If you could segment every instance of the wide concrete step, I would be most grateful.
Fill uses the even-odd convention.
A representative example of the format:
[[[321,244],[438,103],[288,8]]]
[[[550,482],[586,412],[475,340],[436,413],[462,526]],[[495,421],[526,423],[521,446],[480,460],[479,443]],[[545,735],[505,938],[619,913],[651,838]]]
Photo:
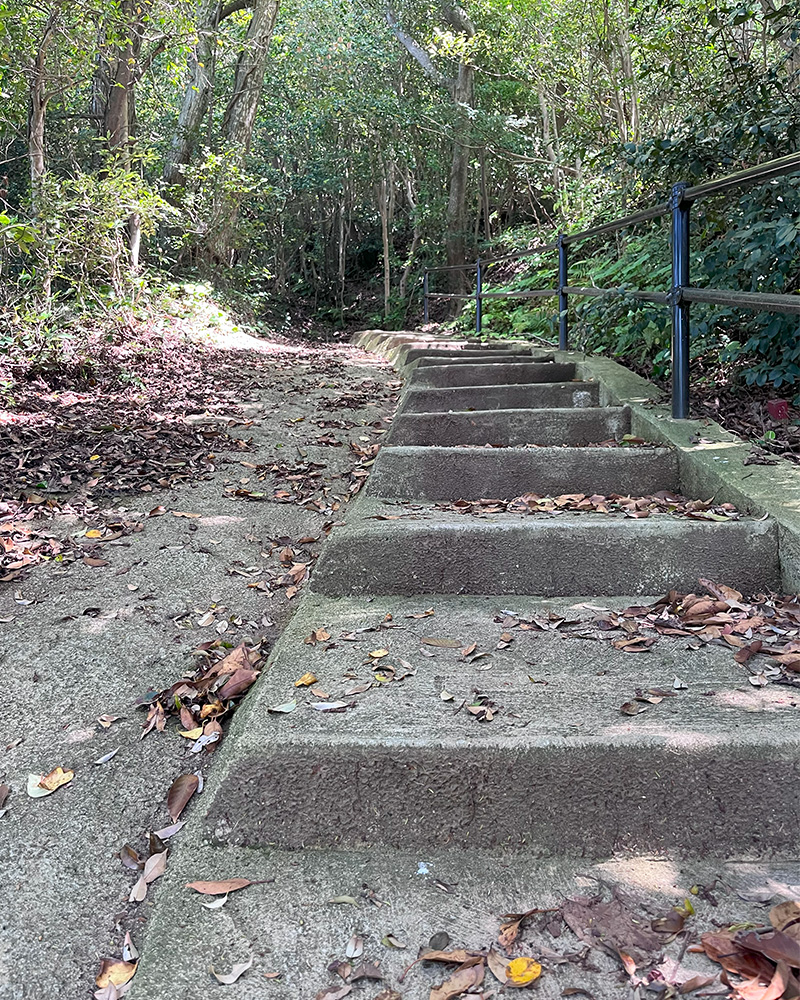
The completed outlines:
[[[599,405],[599,383],[587,381],[571,381],[560,383],[541,383],[506,385],[463,386],[447,388],[409,388],[402,399],[398,413],[415,412],[436,412],[530,408],[535,409],[558,407],[590,407]]]
[[[473,365],[478,364],[532,364],[553,363],[552,355],[548,358],[534,357],[530,351],[525,352],[509,351],[497,351],[491,352],[466,350],[464,351],[450,351],[424,352],[410,362],[404,360],[404,364],[414,363],[419,367],[424,367],[459,364]]]
[[[584,446],[610,440],[621,440],[630,430],[630,410],[623,407],[590,407],[582,409],[519,409],[440,413],[405,413],[395,419],[384,440],[387,445],[436,445],[445,446],[468,445],[503,447],[516,447],[528,444]]]
[[[647,495],[663,490],[679,490],[677,454],[668,448],[632,448],[628,449],[548,447],[521,450],[507,449],[424,447],[383,447],[376,460],[367,487],[369,495],[417,500],[445,500],[516,497],[524,493],[552,495],[581,492],[591,494]]]
[[[450,976],[455,967],[423,962],[402,973],[433,936],[446,931],[449,949],[495,950],[504,914],[563,905],[566,900],[613,889],[643,916],[644,924],[682,904],[692,885],[714,886],[713,896],[692,896],[697,932],[733,923],[763,924],[765,909],[743,901],[768,885],[792,887],[800,883],[800,865],[792,861],[754,864],[633,855],[593,864],[584,859],[545,860],[490,851],[443,851],[313,850],[293,852],[210,846],[185,830],[175,839],[165,875],[150,887],[157,901],[131,996],[135,1000],[185,1000],[199,996],[230,995],[240,999],[311,1000],[329,988],[345,986],[327,967],[346,958],[347,943],[355,936],[363,939],[364,954],[350,963],[354,970],[363,962],[378,964],[383,980],[358,991],[358,981],[350,997],[375,1000],[381,992],[408,1000],[429,1000],[432,988]],[[579,988],[598,1000],[619,1000],[629,994],[618,960],[597,946],[587,962],[547,960],[534,989],[512,992],[555,1000]],[[542,947],[557,955],[577,955],[586,944],[558,920],[558,938],[538,928],[535,918],[524,923],[512,954],[542,956]],[[258,883],[231,895],[220,911],[204,910],[186,883],[207,878],[212,871],[223,877],[236,874]],[[720,969],[702,954],[684,954],[684,935],[663,944],[665,973],[681,982],[698,975],[716,976]],[[210,981],[209,964],[222,973],[253,956],[254,964],[233,987],[198,989],[198,984]],[[485,988],[501,987],[487,970]],[[328,903],[345,895],[354,903]]]
[[[506,595],[499,599],[457,597],[330,600],[314,595],[303,602],[272,657],[270,667],[236,717],[222,754],[218,784],[204,800],[206,834],[214,843],[299,849],[380,845],[425,852],[437,848],[508,848],[544,855],[607,857],[624,850],[692,852],[719,857],[731,853],[765,855],[800,847],[800,797],[795,780],[800,742],[793,699],[778,687],[753,688],[725,644],[688,649],[686,638],[662,637],[651,653],[624,653],[591,623],[596,597],[554,602]],[[676,674],[688,687],[632,718],[619,710],[641,688],[672,690]],[[548,622],[552,610],[558,619],[583,620],[579,635],[509,626],[511,612]],[[318,677],[316,687],[344,706],[341,712],[319,712],[312,707],[321,699],[294,682],[306,672]],[[481,722],[468,710],[481,696],[493,707],[493,719]],[[621,607],[647,599],[641,592],[603,604]],[[332,639],[309,646],[304,639],[322,627]],[[298,706],[289,714],[269,710],[294,700]],[[774,774],[784,775],[782,794],[774,795]],[[472,647],[485,655],[475,660],[460,651]]]
[[[473,363],[477,361],[483,361],[487,363],[502,362],[507,359],[528,360],[541,363],[555,361],[553,352],[527,346],[503,346],[498,348],[482,347],[462,347],[458,348],[440,347],[409,347],[403,350],[400,359],[402,365],[409,365],[424,361],[428,363]]]
[[[537,594],[550,597],[577,593],[612,595],[632,592],[653,593],[692,589],[699,577],[714,579],[748,593],[775,590],[780,584],[776,529],[772,520],[712,522],[665,515],[651,515],[647,520],[600,514],[525,515],[508,513],[478,517],[430,508],[376,503],[365,497],[346,525],[333,530],[315,569],[312,586],[318,593],[342,596],[404,594]]]
[[[456,386],[517,385],[532,383],[556,383],[565,382],[575,377],[575,365],[570,363],[520,363],[512,363],[440,365],[416,368],[410,378],[410,386],[450,387]]]

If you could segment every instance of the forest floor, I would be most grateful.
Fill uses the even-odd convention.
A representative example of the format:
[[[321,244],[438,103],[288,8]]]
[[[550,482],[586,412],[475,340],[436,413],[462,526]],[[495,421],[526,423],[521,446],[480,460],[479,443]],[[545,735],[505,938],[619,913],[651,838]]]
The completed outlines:
[[[181,718],[185,733],[202,726],[206,741],[180,737],[147,707],[154,692],[209,666],[243,643],[251,670],[240,686],[243,694],[290,616],[324,538],[361,486],[393,412],[399,383],[391,367],[354,347],[251,337],[211,305],[134,327],[124,347],[101,350],[102,365],[36,375],[14,387],[15,400],[0,415],[0,759],[0,999],[58,996],[65,1000],[91,995],[103,957],[120,954],[127,934],[136,946],[151,902],[129,900],[147,852],[169,840],[177,807],[167,794],[178,775],[205,775],[227,722],[211,699],[202,719]],[[28,775],[47,775],[59,768],[51,784],[73,777],[49,796]]]

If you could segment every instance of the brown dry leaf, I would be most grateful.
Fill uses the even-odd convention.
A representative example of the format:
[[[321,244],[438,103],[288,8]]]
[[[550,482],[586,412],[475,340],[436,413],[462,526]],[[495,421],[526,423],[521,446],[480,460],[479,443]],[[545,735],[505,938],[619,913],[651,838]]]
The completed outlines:
[[[0,784],[0,809],[2,809],[11,791],[10,785],[4,784]]]
[[[768,985],[764,985],[761,981],[762,977],[756,976],[736,986],[733,996],[747,1000],[777,1000],[787,992],[791,974],[785,962],[779,962]]]
[[[74,771],[70,770],[65,770],[59,766],[46,775],[42,776],[37,786],[46,790],[52,792],[72,781],[74,777]]]
[[[137,969],[137,963],[111,959],[103,959],[100,970],[95,981],[97,987],[104,988],[110,985],[117,986],[123,985],[132,979]]]
[[[207,895],[221,895],[241,889],[256,883],[251,880],[244,878],[234,878],[232,879],[213,881],[198,881],[187,883],[185,887],[192,889],[199,893]]]
[[[774,970],[774,965],[761,955],[750,951],[737,943],[730,932],[705,932],[701,937],[701,944],[707,956],[713,961],[718,963],[727,971],[742,975],[749,978],[760,978],[767,982],[771,980]]]
[[[215,971],[214,966],[210,966],[210,970],[219,983],[225,985],[229,985],[234,983],[248,970],[252,967],[254,959],[251,957],[248,962],[236,964],[232,967],[231,972],[226,974],[221,974]]]
[[[634,716],[647,711],[647,705],[634,700],[625,703],[620,706],[620,711],[624,714],[630,716]]]
[[[352,992],[352,985],[347,984],[342,986],[330,986],[317,993],[315,1000],[341,1000]]]
[[[430,1000],[453,1000],[482,983],[485,975],[485,961],[482,955],[470,959],[461,965],[444,983],[431,989]]]
[[[507,950],[513,945],[517,938],[521,924],[532,916],[548,912],[553,912],[553,908],[534,908],[521,914],[504,914],[507,922],[501,925],[498,941],[501,947]]]
[[[461,965],[473,959],[483,957],[479,952],[469,951],[462,949],[455,949],[450,951],[435,949],[431,949],[422,954],[415,960],[409,964],[398,978],[398,982],[402,982],[411,968],[420,962],[427,961]],[[430,940],[434,940],[440,935],[436,935]],[[439,933],[445,936],[444,932]]]
[[[218,692],[218,697],[223,700],[230,698],[236,697],[248,690],[259,676],[259,672],[248,668],[241,668],[235,672]]]
[[[318,678],[313,673],[307,672],[302,675],[294,684],[295,687],[307,687],[318,682]]]
[[[188,803],[199,787],[199,776],[195,774],[183,774],[176,778],[170,787],[167,798],[167,806],[170,817],[173,822],[177,821]]]
[[[391,988],[387,988],[375,997],[374,1000],[403,1000],[402,995]]]
[[[576,936],[590,946],[600,946],[619,956],[622,952],[638,966],[646,964],[650,957],[660,950],[663,944],[663,938],[652,930],[647,923],[632,908],[619,892],[615,891],[613,898],[606,902],[602,896],[588,897],[579,897],[567,901],[561,908],[564,920]]]
[[[172,511],[173,516],[181,518],[185,518],[194,519],[199,518],[202,516],[200,513],[196,513],[180,511]]]
[[[776,930],[771,933],[762,935],[755,932],[737,935],[736,939],[737,943],[752,951],[757,952],[777,963],[782,962],[794,967],[800,967],[800,942],[780,931]]]
[[[383,980],[384,976],[379,967],[376,963],[367,962],[363,962],[352,972],[352,981],[357,981],[363,979]]]
[[[697,975],[681,984],[678,991],[682,995],[688,994],[710,985],[715,982],[717,976],[709,976]]]
[[[490,949],[486,961],[490,970],[495,977],[501,984],[505,985],[507,981],[507,969],[510,959],[502,956],[493,949]]]
[[[329,632],[323,628],[312,630],[311,634],[304,640],[305,644],[314,645],[318,642],[322,642],[327,641],[331,637]]]
[[[423,637],[421,641],[424,644],[436,647],[454,649],[461,648],[462,644],[461,640],[433,637]]]
[[[770,922],[775,929],[782,932],[795,940],[800,942],[800,902],[794,901],[787,901],[778,904],[771,909],[769,916]]]

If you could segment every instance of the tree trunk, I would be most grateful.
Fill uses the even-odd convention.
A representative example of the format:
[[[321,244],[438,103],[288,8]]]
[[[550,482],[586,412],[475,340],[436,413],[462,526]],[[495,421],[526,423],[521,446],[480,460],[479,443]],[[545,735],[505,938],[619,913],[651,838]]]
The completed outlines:
[[[45,136],[45,118],[49,97],[47,93],[45,66],[47,51],[53,38],[56,16],[54,11],[47,20],[36,55],[30,68],[28,130],[28,150],[30,181],[31,213],[35,221],[43,213],[43,182],[46,171]],[[50,298],[52,281],[48,265],[45,261],[45,271],[42,277],[42,291],[45,298]]]
[[[233,92],[227,106],[222,125],[223,137],[240,148],[242,157],[248,152],[252,135],[257,110],[262,90],[270,42],[278,12],[278,0],[255,0],[253,11],[244,46],[237,64]]]
[[[222,124],[222,136],[232,149],[237,165],[243,165],[249,150],[258,106],[262,91],[270,42],[278,12],[278,0],[254,0],[253,12],[242,51],[237,62],[233,91],[227,105]],[[216,224],[208,242],[213,258],[230,263],[235,225],[238,217],[242,195],[235,192],[223,194],[215,207]]]
[[[163,179],[166,184],[180,186],[183,182],[183,173],[181,168],[190,162],[205,117],[208,110],[213,82],[220,8],[219,0],[202,0],[198,18],[197,41],[188,61],[188,77],[176,130],[167,157],[163,171]]]

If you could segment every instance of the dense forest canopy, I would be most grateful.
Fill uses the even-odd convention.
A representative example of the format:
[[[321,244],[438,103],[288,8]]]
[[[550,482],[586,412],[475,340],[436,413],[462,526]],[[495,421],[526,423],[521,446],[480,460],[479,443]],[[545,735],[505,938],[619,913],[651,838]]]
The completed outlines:
[[[0,0],[0,259],[2,343],[11,344],[34,328],[55,343],[64,308],[110,311],[145,300],[164,279],[200,274],[244,296],[255,315],[274,316],[300,308],[340,327],[357,322],[399,326],[419,321],[419,280],[425,266],[471,260],[480,252],[517,249],[650,203],[674,182],[712,176],[797,150],[800,143],[800,13],[794,0],[469,0],[461,6],[433,0],[227,0]],[[800,280],[797,176],[706,203],[695,212],[693,278],[699,285],[794,292]],[[797,322],[790,317],[697,309],[694,351],[740,360],[752,381],[800,383]],[[667,317],[663,310],[620,296],[580,305],[578,332],[584,346],[666,365]],[[668,229],[656,223],[621,238],[588,244],[574,262],[581,280],[622,288],[667,287]],[[487,309],[488,332],[549,335],[553,323],[545,310],[511,301]],[[535,258],[494,274],[496,287],[521,288],[552,283],[553,260]]]

